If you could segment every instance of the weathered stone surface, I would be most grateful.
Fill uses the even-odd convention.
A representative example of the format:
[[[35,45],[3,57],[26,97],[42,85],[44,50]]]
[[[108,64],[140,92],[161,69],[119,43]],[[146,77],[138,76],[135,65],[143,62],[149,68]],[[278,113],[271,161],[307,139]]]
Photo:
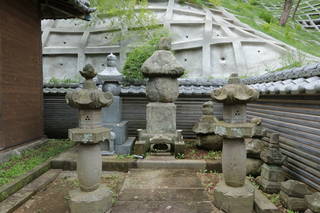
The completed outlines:
[[[269,165],[267,164],[263,164],[263,166],[261,168],[261,176],[265,179],[270,181],[279,182],[283,182],[285,179],[285,174],[282,168],[278,166]]]
[[[235,138],[235,139],[247,137],[252,137],[254,134],[254,124],[250,123],[228,123],[223,121],[219,121],[216,125],[214,130],[217,135],[220,135],[224,137],[230,139]]]
[[[316,192],[311,195],[307,195],[305,196],[305,200],[306,200],[308,208],[313,212],[316,213],[320,213],[320,192]]]
[[[303,211],[307,209],[307,205],[305,200],[304,198],[292,197],[291,197],[283,191],[280,191],[280,199],[283,205],[287,208],[294,211]]]
[[[265,145],[260,139],[252,138],[254,139],[250,139],[246,140],[246,146],[247,156],[251,158],[261,159],[260,158],[260,153],[264,150],[265,146]]]
[[[176,130],[176,108],[175,104],[171,103],[149,103],[147,106],[146,118],[147,120],[147,127],[146,129],[148,133],[158,133],[156,134],[174,133]]]
[[[262,191],[263,191],[269,194],[278,193],[279,193],[281,184],[280,182],[276,182],[270,181],[266,179],[261,176],[258,176],[260,177],[256,177],[258,178],[256,179],[258,183],[261,187]]]
[[[69,135],[69,139],[76,142],[87,144],[93,144],[102,142],[110,138],[110,130],[107,128],[99,127],[101,128],[89,129],[77,128],[73,129],[69,129],[68,133]]]
[[[91,191],[95,190],[99,187],[100,183],[101,172],[102,165],[101,150],[99,144],[88,145],[80,144],[78,152],[77,167],[77,172],[79,181],[79,185],[82,191]]]
[[[175,101],[179,95],[179,84],[177,80],[173,78],[167,77],[151,77],[147,83],[146,86],[146,94],[148,98],[151,102],[157,102],[170,103]]]
[[[287,180],[289,181],[282,182],[281,185],[281,191],[285,192],[288,196],[293,197],[304,198],[305,195],[309,195],[313,193],[311,192],[306,184],[295,180]]]
[[[244,139],[224,139],[223,142],[222,164],[222,165],[225,183],[229,186],[237,187],[241,187],[245,182],[246,172],[246,155],[245,144],[243,140]]]
[[[283,163],[285,159],[285,157],[281,154],[280,150],[279,141],[279,134],[273,133],[270,137],[270,142],[268,148],[267,148],[261,152],[260,157],[265,163],[273,165],[277,165],[281,166]]]
[[[70,199],[68,200],[70,211],[72,213],[103,213],[110,209],[112,205],[112,192],[106,187],[102,185],[96,190],[91,192],[85,192],[81,191],[78,189],[70,191],[69,194]]]
[[[241,83],[237,73],[233,73],[230,78],[228,84],[226,85],[222,88],[214,90],[211,94],[212,99],[215,101],[227,104],[243,104],[252,101],[257,100],[259,96],[259,94],[256,90],[252,89],[247,86]]]
[[[171,50],[171,46],[172,40],[170,37],[162,37],[159,42],[159,44],[158,49],[163,50]]]
[[[227,186],[224,182],[219,182],[216,187],[214,193],[214,203],[216,207],[225,211],[225,212],[232,213],[251,213],[253,209],[254,205],[254,189],[251,185],[247,184],[241,187],[231,187]]]
[[[256,176],[260,175],[261,169],[261,167],[263,163],[261,160],[257,159],[247,158],[246,163],[246,174],[249,175]]]
[[[197,136],[199,140],[199,145],[202,149],[209,150],[219,151],[222,150],[223,141],[223,137],[218,135],[210,134],[198,134]]]
[[[280,210],[264,195],[257,189],[255,189],[254,197],[254,209],[256,213],[280,213]]]
[[[184,73],[184,69],[178,62],[172,52],[171,52],[167,50],[159,50],[154,52],[152,56],[146,60],[142,66],[142,72],[145,77],[158,77],[162,76],[167,77],[173,77],[177,78],[183,75]]]
[[[314,212],[309,209],[308,209],[303,213],[316,213]]]

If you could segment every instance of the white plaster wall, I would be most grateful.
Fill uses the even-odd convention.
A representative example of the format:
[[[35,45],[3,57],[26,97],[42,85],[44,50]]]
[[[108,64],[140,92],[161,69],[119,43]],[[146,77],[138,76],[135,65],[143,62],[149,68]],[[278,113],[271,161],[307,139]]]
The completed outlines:
[[[172,46],[177,58],[187,71],[187,78],[226,78],[233,72],[238,72],[240,76],[246,76],[263,74],[268,69],[275,69],[282,66],[282,56],[289,51],[295,53],[295,49],[262,33],[255,30],[237,20],[234,16],[222,9],[199,8],[189,5],[178,4],[176,0],[161,1],[156,0],[149,2],[149,8],[162,25],[170,29],[173,40]],[[93,26],[87,22],[79,20],[42,20],[43,61],[44,81],[48,81],[53,77],[60,79],[69,78],[79,78],[78,71],[87,63],[92,63],[98,72],[104,70],[106,55],[112,52],[119,56],[119,69],[124,64],[131,41],[118,41],[114,39],[120,31],[106,32],[109,20],[105,20],[106,23],[98,23]],[[307,54],[306,58],[313,60],[320,60]]]

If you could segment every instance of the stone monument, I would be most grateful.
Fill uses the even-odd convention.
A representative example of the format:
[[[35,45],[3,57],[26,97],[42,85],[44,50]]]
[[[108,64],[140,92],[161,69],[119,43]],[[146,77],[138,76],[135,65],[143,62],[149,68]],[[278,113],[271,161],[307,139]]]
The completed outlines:
[[[320,192],[316,192],[311,195],[306,195],[305,198],[308,208],[305,212],[306,213],[320,213]]]
[[[223,140],[222,136],[218,135],[216,135],[214,131],[215,127],[215,124],[220,121],[213,115],[213,102],[211,101],[207,101],[209,102],[205,102],[202,106],[202,114],[203,114],[198,122],[194,125],[193,130],[196,133],[198,141],[200,147],[207,150],[211,150],[218,151],[222,150],[222,140]]]
[[[75,91],[68,92],[66,96],[66,101],[71,107],[78,108],[80,116],[79,123],[79,128],[69,129],[69,139],[78,143],[79,143],[79,147],[77,163],[77,171],[80,188],[70,191],[69,194],[70,199],[68,201],[71,213],[103,213],[110,209],[112,204],[112,193],[105,185],[100,185],[100,181],[102,170],[102,162],[101,151],[99,143],[104,141],[110,139],[110,132],[108,128],[102,127],[102,115],[101,108],[111,105],[112,101],[112,93],[104,93],[96,88],[96,83],[92,80],[96,75],[94,68],[90,65],[86,65],[80,73],[85,79],[83,88]]]
[[[311,195],[312,193],[306,184],[299,181],[293,180],[288,180],[286,181],[281,183],[280,200],[284,207],[285,207],[293,211],[304,211],[308,209],[308,206],[306,201],[305,198],[306,195]]]
[[[146,115],[147,122],[146,126],[146,130],[138,130],[138,140],[135,144],[134,150],[135,154],[141,155],[150,150],[153,153],[168,153],[173,152],[177,155],[179,153],[184,153],[184,143],[181,130],[176,130],[176,106],[174,102],[177,98],[179,94],[179,84],[177,78],[183,75],[184,69],[177,61],[170,49],[171,49],[171,38],[161,38],[159,46],[159,50],[154,52],[152,56],[146,60],[142,67],[143,75],[149,79],[146,86],[146,94],[150,102],[147,106]]]
[[[281,166],[284,162],[285,161],[285,157],[281,154],[280,150],[279,139],[279,134],[275,133],[272,133],[270,137],[270,142],[268,148],[267,148],[261,152],[260,157],[264,163],[261,169],[261,176],[257,178],[257,182],[260,184],[262,191],[271,194],[275,193],[279,193],[280,189],[281,182],[285,181],[285,175],[283,170]]]
[[[128,121],[122,121],[122,100],[120,96],[121,88],[120,84],[124,76],[118,71],[117,66],[117,57],[112,53],[107,56],[107,67],[103,71],[98,74],[98,78],[101,83],[104,83],[102,88],[104,92],[109,92],[113,94],[113,103],[108,107],[102,108],[102,114],[103,126],[109,128],[113,132],[115,137],[114,144],[112,144],[112,141],[107,141],[102,144],[102,154],[109,155],[115,154],[131,154],[131,152],[135,138],[133,137],[128,137],[127,132],[127,127]],[[112,146],[115,148],[112,151]]]
[[[246,182],[246,149],[244,139],[246,137],[253,137],[255,130],[255,124],[247,122],[246,109],[246,103],[259,99],[259,94],[256,90],[252,89],[241,83],[238,75],[234,73],[229,77],[228,84],[221,88],[213,91],[211,95],[214,101],[223,103],[223,117],[224,121],[221,121],[216,124],[215,131],[216,134],[223,136],[222,168],[223,172],[224,180],[219,182],[215,188],[214,197],[216,207],[225,211],[228,213],[248,213],[253,211],[254,197],[254,190],[252,186]]]

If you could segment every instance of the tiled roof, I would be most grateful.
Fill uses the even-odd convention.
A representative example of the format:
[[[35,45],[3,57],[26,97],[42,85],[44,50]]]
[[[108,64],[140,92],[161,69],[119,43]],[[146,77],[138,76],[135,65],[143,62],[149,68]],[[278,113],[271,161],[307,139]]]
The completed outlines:
[[[294,95],[301,94],[315,94],[320,93],[320,63],[316,63],[318,64],[314,64],[296,68],[285,70],[280,72],[270,73],[261,76],[244,79],[242,82],[257,90],[262,94],[280,94],[285,95],[290,94]]]
[[[179,80],[180,85],[179,88],[179,93],[182,95],[207,95],[213,90],[224,85],[225,81],[223,80],[216,79],[212,80],[200,80],[183,79]],[[64,94],[68,91],[73,90],[80,88],[83,84],[45,84],[43,88],[43,92],[46,94]],[[122,85],[121,90],[121,94],[142,95],[146,94],[145,93],[145,86],[144,84],[141,84],[137,85]]]

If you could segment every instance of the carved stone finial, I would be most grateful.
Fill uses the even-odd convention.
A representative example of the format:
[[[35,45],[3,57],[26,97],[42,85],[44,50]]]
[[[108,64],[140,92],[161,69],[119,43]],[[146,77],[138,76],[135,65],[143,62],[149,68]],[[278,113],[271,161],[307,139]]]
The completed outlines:
[[[107,65],[110,67],[116,67],[117,63],[116,64],[117,59],[117,56],[116,56],[112,53],[108,55],[107,58]]]
[[[211,101],[207,101],[209,102],[205,102],[202,106],[202,111],[203,115],[213,115],[213,102]]]
[[[258,99],[259,98],[259,94],[256,90],[252,89],[247,86],[243,84],[241,84],[241,82],[237,74],[233,73],[230,77],[228,83],[230,83],[221,88],[215,90],[211,93],[211,97],[212,97],[214,101],[227,104],[244,104]]]
[[[79,71],[82,77],[83,77],[87,80],[90,80],[94,78],[97,74],[94,69],[92,65],[91,64],[87,64],[87,66],[86,64],[82,71]]]
[[[167,37],[163,37],[160,39],[159,46],[159,50],[171,50],[171,42],[172,42],[171,38]]]

